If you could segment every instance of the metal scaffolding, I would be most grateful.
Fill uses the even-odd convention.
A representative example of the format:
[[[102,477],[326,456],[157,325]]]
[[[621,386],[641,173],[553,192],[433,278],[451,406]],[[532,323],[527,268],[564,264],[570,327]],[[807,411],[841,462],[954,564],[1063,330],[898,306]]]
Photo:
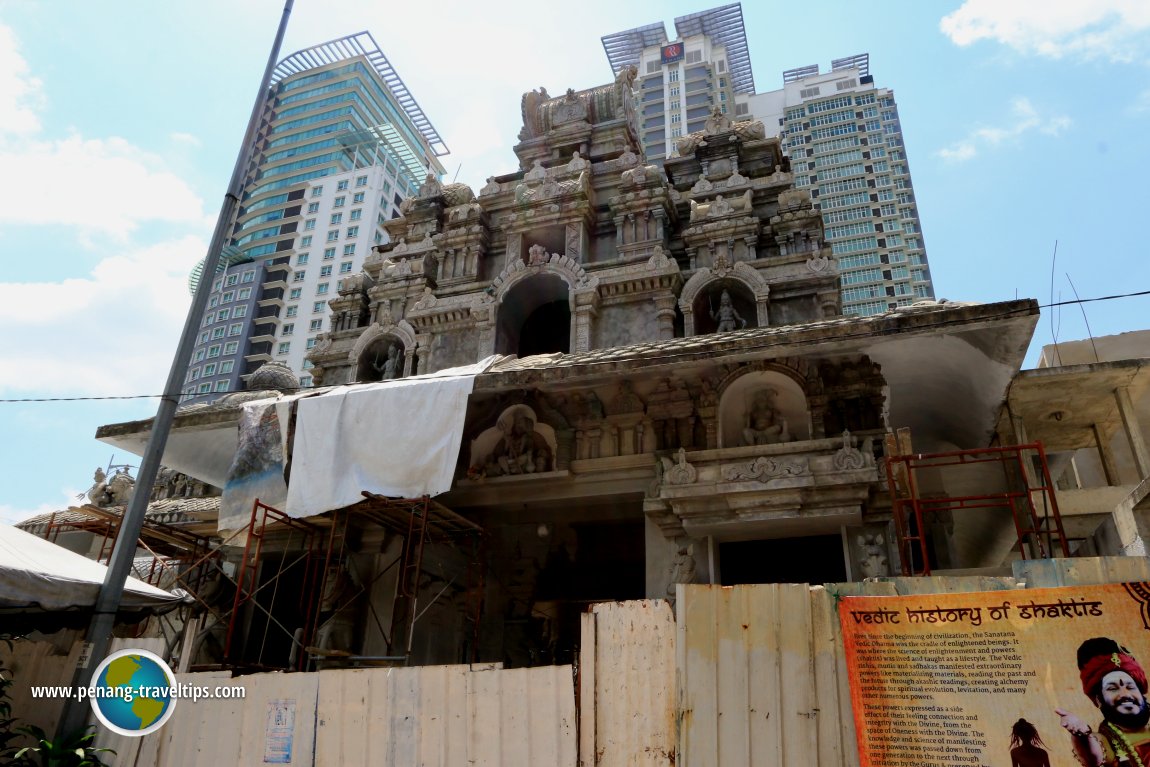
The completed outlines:
[[[1022,559],[1068,557],[1070,553],[1042,443],[1036,443],[928,454],[915,454],[911,452],[909,430],[900,429],[898,436],[887,434],[885,448],[885,465],[903,575],[930,575],[935,554],[930,536],[930,527],[934,518],[946,513],[979,509],[996,510],[1011,516],[1016,536],[1015,547]],[[999,466],[1003,476],[1004,491],[958,496],[927,497],[921,490],[918,474],[924,470],[939,469],[944,472],[980,464]]]

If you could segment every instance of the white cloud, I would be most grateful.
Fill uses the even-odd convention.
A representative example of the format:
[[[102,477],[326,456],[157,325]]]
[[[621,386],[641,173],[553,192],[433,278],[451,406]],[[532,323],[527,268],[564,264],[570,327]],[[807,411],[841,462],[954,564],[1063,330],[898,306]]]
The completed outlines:
[[[961,7],[941,20],[939,29],[957,45],[966,46],[982,40],[991,40],[1008,46],[1023,54],[1056,58],[1076,56],[1126,62],[1146,57],[1150,38],[1150,4],[1143,0],[1048,0],[1037,5],[1031,0],[966,0]]]
[[[66,509],[79,503],[78,495],[85,491],[72,488],[61,488],[59,494],[59,500],[55,502],[48,501],[33,507],[23,507],[6,504],[0,504],[0,524],[12,525],[42,514],[49,514]]]
[[[37,112],[43,107],[42,86],[18,51],[19,42],[11,28],[0,24],[0,177],[6,181],[0,187],[0,225],[77,227],[85,240],[91,233],[102,233],[123,240],[143,222],[162,221],[202,224],[204,217],[202,201],[189,185],[167,169],[161,157],[138,148],[120,137],[92,138],[77,133],[62,139],[45,139]],[[188,134],[179,134],[184,141],[196,139]]]
[[[141,150],[121,138],[91,139],[75,135],[59,141],[24,140],[0,146],[0,177],[7,180],[0,188],[0,224],[43,226],[73,226],[89,232],[99,232],[123,239],[145,221],[164,221],[200,224],[204,216],[201,199],[184,181],[166,169],[161,158]]]
[[[17,37],[10,28],[0,24],[0,135],[34,133],[40,129],[40,122],[35,110],[42,105],[41,82],[30,75],[28,64],[20,54]]]
[[[201,147],[201,140],[196,136],[192,134],[184,132],[175,132],[170,135],[171,140],[179,144],[185,144],[194,147]]]
[[[1150,112],[1150,89],[1145,89],[1138,94],[1127,109],[1128,112],[1135,114]]]
[[[998,127],[980,127],[972,130],[967,137],[947,147],[937,151],[937,156],[949,162],[961,162],[972,159],[984,148],[992,148],[1033,131],[1050,136],[1058,136],[1072,125],[1070,118],[1064,115],[1042,115],[1027,98],[1019,97],[1011,102],[1010,118],[1006,125]]]
[[[186,278],[193,264],[206,254],[206,241],[192,235],[127,251],[101,260],[87,277],[42,283],[0,282],[0,322],[7,328],[6,342],[0,353],[0,392],[7,396],[108,396],[158,393],[163,386],[190,302]]]

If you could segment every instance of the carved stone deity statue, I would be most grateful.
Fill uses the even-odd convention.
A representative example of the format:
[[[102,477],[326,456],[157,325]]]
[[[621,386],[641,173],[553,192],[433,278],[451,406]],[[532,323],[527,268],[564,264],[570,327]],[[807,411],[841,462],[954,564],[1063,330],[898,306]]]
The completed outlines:
[[[548,255],[544,246],[537,244],[533,244],[528,250],[528,265],[533,266],[546,264],[548,260]]]
[[[746,320],[742,318],[735,308],[728,291],[724,289],[721,294],[719,306],[716,310],[712,302],[710,309],[711,318],[718,323],[717,332],[726,332],[744,328],[747,324]]]
[[[715,106],[711,114],[707,119],[704,128],[705,135],[713,135],[726,132],[732,130],[732,124],[729,118],[724,114],[719,106]]]
[[[676,540],[676,553],[668,568],[668,582],[666,593],[669,600],[673,602],[676,596],[676,584],[691,584],[697,581],[696,562],[694,555],[694,545],[687,539],[681,538]]]
[[[777,408],[775,400],[778,392],[774,389],[768,388],[755,393],[747,412],[743,434],[746,446],[772,444],[792,441],[786,421],[781,411]]]
[[[426,177],[425,181],[419,187],[417,196],[420,198],[429,198],[439,196],[443,194],[443,187],[436,178],[434,174],[429,172]]]
[[[551,469],[553,453],[545,438],[535,430],[535,422],[529,410],[525,407],[515,407],[501,418],[498,426],[503,435],[497,443],[485,468],[485,473],[489,476],[527,474],[546,472]]]
[[[380,380],[390,380],[402,377],[402,358],[397,344],[391,343],[386,354],[386,358],[381,360],[378,355],[372,365],[373,369],[380,373]]]
[[[117,470],[111,477],[107,477],[103,469],[97,468],[93,476],[94,484],[86,494],[92,504],[103,507],[122,505],[127,503],[134,487],[134,480],[125,468]]]

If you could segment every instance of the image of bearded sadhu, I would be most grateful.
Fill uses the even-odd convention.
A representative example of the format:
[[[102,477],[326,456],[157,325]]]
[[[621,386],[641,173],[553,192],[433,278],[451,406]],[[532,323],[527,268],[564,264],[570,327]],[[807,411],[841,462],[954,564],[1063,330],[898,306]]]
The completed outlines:
[[[1101,720],[1095,729],[1084,719],[1066,709],[1059,708],[1054,711],[1061,717],[1060,724],[1070,735],[1075,756],[1085,767],[1150,767],[1150,708],[1147,703],[1147,675],[1142,666],[1129,651],[1110,638],[1098,637],[1086,640],[1078,649],[1077,660],[1083,692],[1101,713]]]

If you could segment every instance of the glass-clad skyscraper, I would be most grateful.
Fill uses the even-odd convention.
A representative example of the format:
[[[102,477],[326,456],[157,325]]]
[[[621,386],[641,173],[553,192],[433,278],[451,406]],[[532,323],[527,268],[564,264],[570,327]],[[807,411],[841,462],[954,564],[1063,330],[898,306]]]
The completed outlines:
[[[277,359],[296,371],[304,385],[310,384],[304,357],[328,323],[327,301],[337,295],[338,279],[357,272],[372,246],[385,240],[382,222],[398,215],[398,204],[415,192],[429,172],[440,178],[445,173],[439,158],[448,152],[446,145],[370,34],[364,31],[294,53],[277,64],[251,156],[242,198],[220,273],[213,276],[213,286],[183,391],[185,400],[200,401],[242,387],[242,379],[264,363]],[[191,277],[192,289],[202,277],[197,270]]]

